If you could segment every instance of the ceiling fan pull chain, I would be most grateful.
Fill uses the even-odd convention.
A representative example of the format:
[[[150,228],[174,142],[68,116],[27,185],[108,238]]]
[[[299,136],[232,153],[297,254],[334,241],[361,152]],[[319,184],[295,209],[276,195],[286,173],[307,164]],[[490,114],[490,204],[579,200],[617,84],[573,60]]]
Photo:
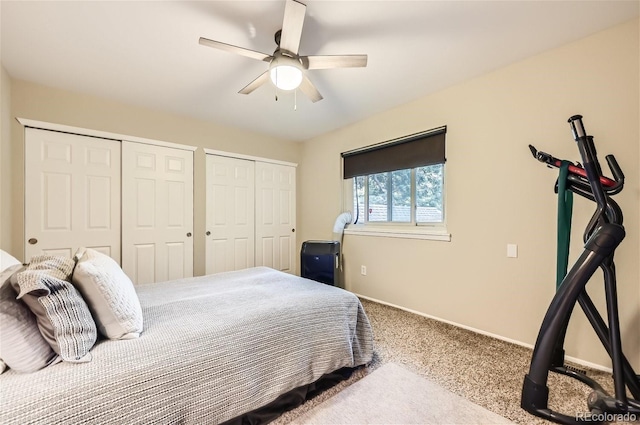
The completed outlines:
[[[294,111],[297,111],[297,91],[299,90],[295,89],[294,92]]]

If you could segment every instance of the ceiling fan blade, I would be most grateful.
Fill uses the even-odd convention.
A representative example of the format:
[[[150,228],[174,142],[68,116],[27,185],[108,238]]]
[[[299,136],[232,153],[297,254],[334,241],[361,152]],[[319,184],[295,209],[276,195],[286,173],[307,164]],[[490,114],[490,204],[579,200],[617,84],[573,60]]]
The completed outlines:
[[[273,58],[270,55],[255,51],[216,41],[212,40],[202,37],[199,38],[199,44],[206,46],[215,48],[259,60],[268,62]]]
[[[303,64],[306,69],[324,69],[337,68],[360,67],[366,67],[368,56],[366,55],[329,55],[327,56],[304,56],[300,58]]]
[[[248,94],[252,92],[259,87],[268,81],[269,77],[269,71],[266,71],[263,73],[242,89],[237,93],[244,94]]]
[[[280,42],[280,48],[296,55],[298,54],[303,25],[306,9],[305,5],[294,0],[287,0],[285,7],[283,23]]]
[[[306,75],[303,75],[302,81],[299,87],[302,92],[314,103],[324,98],[322,96],[313,84]]]

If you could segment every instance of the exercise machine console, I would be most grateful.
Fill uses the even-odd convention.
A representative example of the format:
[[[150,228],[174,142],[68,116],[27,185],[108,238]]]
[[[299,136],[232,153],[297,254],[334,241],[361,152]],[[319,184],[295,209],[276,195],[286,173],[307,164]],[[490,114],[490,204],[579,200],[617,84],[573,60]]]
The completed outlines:
[[[569,163],[563,188],[596,203],[596,209],[584,233],[584,251],[561,282],[543,320],[532,355],[529,371],[524,380],[521,398],[521,407],[530,413],[549,420],[568,425],[605,423],[615,420],[640,420],[640,378],[635,372],[623,353],[619,320],[614,255],[615,250],[625,237],[622,212],[618,204],[610,197],[622,191],[624,184],[624,175],[613,155],[607,155],[606,160],[614,179],[604,176],[598,160],[593,137],[586,134],[581,115],[575,115],[568,119],[583,165]],[[576,303],[580,306],[611,359],[615,394],[609,395],[599,383],[579,371],[564,365],[564,338],[571,315]],[[569,376],[591,387],[592,392],[586,401],[590,411],[586,413],[563,414],[552,410],[548,407],[549,391],[547,384],[549,371]],[[603,271],[607,322],[603,319],[586,291],[586,285],[598,268]],[[536,159],[551,167],[559,168],[566,162],[528,146]]]

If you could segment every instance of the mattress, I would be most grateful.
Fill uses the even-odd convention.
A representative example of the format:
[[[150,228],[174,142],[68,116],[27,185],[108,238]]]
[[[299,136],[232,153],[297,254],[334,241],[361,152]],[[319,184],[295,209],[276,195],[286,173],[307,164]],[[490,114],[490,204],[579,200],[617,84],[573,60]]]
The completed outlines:
[[[130,340],[99,341],[92,350],[93,361],[80,364],[60,363],[31,374],[22,374],[9,370],[0,376],[0,424],[126,423],[130,424],[169,423],[220,423],[264,406],[290,390],[314,382],[325,374],[344,367],[355,367],[370,362],[373,354],[372,330],[364,309],[356,296],[341,289],[263,267],[245,270],[136,286],[144,317],[144,329],[139,339]]]

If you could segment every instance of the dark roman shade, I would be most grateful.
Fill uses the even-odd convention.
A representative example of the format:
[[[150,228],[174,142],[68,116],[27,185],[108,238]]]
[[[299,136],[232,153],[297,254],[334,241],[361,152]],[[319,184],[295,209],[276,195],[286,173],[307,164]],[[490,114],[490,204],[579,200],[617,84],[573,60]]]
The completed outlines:
[[[346,179],[358,176],[438,164],[445,163],[445,142],[446,126],[393,140],[340,154],[344,162],[344,178]]]

